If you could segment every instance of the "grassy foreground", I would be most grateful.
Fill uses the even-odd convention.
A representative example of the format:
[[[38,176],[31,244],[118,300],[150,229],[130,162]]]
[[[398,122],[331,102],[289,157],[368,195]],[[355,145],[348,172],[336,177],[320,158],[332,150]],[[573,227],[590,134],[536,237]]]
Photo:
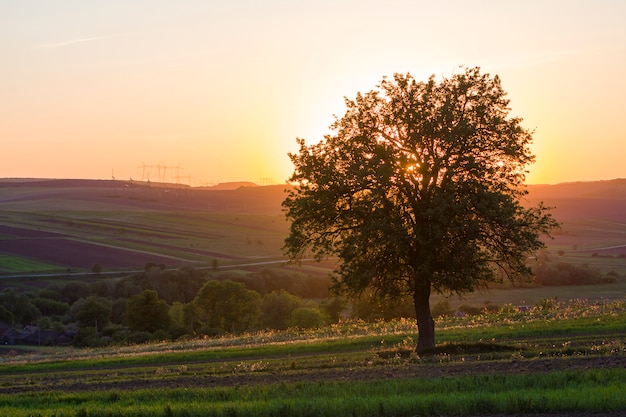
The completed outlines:
[[[237,337],[91,350],[54,350],[14,356],[3,355],[0,360],[0,415],[7,416],[387,416],[419,416],[602,412],[626,411],[626,302],[571,302],[567,304],[546,301],[525,314],[507,308],[496,314],[440,320],[437,324],[439,347],[428,355],[419,356],[412,352],[415,329],[410,321],[368,324],[350,322],[310,332],[255,333]]]
[[[73,393],[53,392],[4,396],[0,402],[2,414],[8,416],[253,416],[369,416],[464,415],[498,413],[512,414],[541,412],[560,413],[582,411],[613,411],[626,409],[626,398],[623,394],[626,387],[626,369],[605,369],[600,370],[555,372],[538,375],[474,375],[452,378],[381,380],[361,382],[298,383],[203,389],[166,389]]]

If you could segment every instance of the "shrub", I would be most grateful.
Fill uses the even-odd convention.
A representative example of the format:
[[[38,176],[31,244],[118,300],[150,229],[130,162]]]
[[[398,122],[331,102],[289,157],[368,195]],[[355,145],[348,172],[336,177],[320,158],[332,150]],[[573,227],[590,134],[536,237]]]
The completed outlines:
[[[261,327],[279,330],[283,330],[290,326],[288,322],[291,313],[298,307],[302,306],[303,302],[300,298],[291,294],[284,290],[275,290],[261,298],[260,313],[259,323]]]
[[[61,301],[66,302],[71,305],[81,298],[88,298],[91,294],[91,288],[87,283],[79,281],[72,281],[63,286],[60,290],[61,296]]]
[[[473,316],[482,314],[483,312],[483,307],[473,306],[464,304],[460,306],[459,305],[458,311],[459,311],[469,316]]]
[[[62,316],[68,314],[70,310],[70,305],[64,302],[51,299],[47,298],[33,298],[32,302],[39,310],[43,315],[48,316]]]
[[[15,318],[13,314],[6,308],[2,305],[0,305],[0,322],[2,322],[10,326],[13,326],[15,322]]]
[[[160,329],[156,331],[155,331],[152,336],[152,340],[157,341],[165,341],[170,340],[169,334],[166,330]]]
[[[504,305],[500,308],[499,313],[508,315],[517,313],[518,309],[514,306],[511,304],[509,303]]]
[[[131,330],[154,332],[158,330],[163,330],[168,328],[170,323],[170,318],[168,314],[169,306],[165,301],[159,298],[157,292],[153,290],[144,290],[139,294],[134,296],[129,299],[124,317],[124,323],[128,325]]]
[[[96,274],[100,274],[102,272],[103,268],[101,264],[97,263],[96,263],[92,265],[91,271]]]
[[[536,277],[536,282],[541,285],[548,286],[571,285],[586,285],[602,283],[602,277],[600,272],[596,269],[592,268],[587,265],[575,265],[564,262],[559,262],[555,264],[546,263],[533,268],[533,271]]]
[[[453,315],[453,311],[447,299],[441,299],[431,307],[431,313],[434,318],[449,316]]]
[[[91,296],[87,298],[78,300],[71,306],[70,313],[78,322],[81,327],[90,327],[92,326],[101,328],[107,325],[109,321],[109,317],[111,313],[111,307],[112,303],[107,299],[95,296]]]
[[[337,323],[340,319],[342,313],[346,310],[347,302],[346,298],[340,297],[332,297],[322,302],[321,307],[332,323]]]
[[[128,298],[120,298],[113,302],[112,304],[110,316],[110,322],[117,324],[122,324],[123,322],[124,316],[126,312],[128,303]]]
[[[125,341],[130,344],[143,344],[148,342],[152,340],[153,336],[150,332],[144,331],[133,331],[135,332],[130,332],[126,337]]]
[[[483,309],[484,312],[492,314],[495,313],[497,313],[501,311],[501,306],[489,302],[487,303],[486,303]]]
[[[404,297],[392,300],[389,299],[384,301],[375,298],[373,294],[365,293],[361,296],[352,300],[352,317],[364,320],[370,322],[374,322],[382,319],[386,321],[395,319],[406,318],[415,318],[415,311],[413,301],[410,297]]]
[[[552,311],[558,309],[558,302],[554,299],[548,299],[544,298],[544,299],[539,300],[535,305],[536,308],[542,311]]]
[[[114,338],[118,333],[123,331],[124,328],[121,325],[117,324],[109,324],[101,330],[101,336]]]
[[[235,333],[249,330],[253,323],[258,322],[261,297],[256,291],[248,290],[245,285],[228,280],[224,281],[211,280],[206,283],[197,294],[193,302],[195,316],[194,320],[205,332],[215,329],[219,332],[230,332]]]
[[[319,308],[311,307],[298,307],[292,311],[289,320],[290,327],[301,329],[306,329],[317,328],[323,326],[328,323],[328,318]]]
[[[78,347],[96,347],[100,345],[100,339],[98,335],[95,327],[80,327],[76,333],[72,341],[72,345]]]

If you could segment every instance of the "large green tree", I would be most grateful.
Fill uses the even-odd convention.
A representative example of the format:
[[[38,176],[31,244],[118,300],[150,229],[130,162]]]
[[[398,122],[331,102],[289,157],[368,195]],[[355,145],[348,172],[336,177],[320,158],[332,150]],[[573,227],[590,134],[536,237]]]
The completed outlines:
[[[7,288],[0,292],[0,304],[11,314],[7,316],[8,321],[12,317],[14,322],[23,325],[31,324],[41,316],[41,313],[33,303],[30,294],[21,292],[16,288]]]
[[[247,289],[244,284],[234,282],[229,280],[223,281],[211,280],[205,283],[192,302],[195,315],[196,322],[201,325],[201,331],[207,333],[217,333],[228,332],[237,333],[250,329],[253,323],[257,321],[259,312],[260,295],[255,291]]]
[[[471,291],[484,283],[501,280],[505,276],[515,279],[529,275],[530,271],[525,262],[529,254],[543,246],[540,236],[555,227],[556,223],[542,204],[534,207],[522,204],[526,167],[534,158],[529,149],[533,134],[521,126],[521,119],[509,116],[509,102],[498,78],[473,68],[439,81],[432,77],[427,82],[418,82],[409,74],[397,74],[391,79],[384,78],[376,89],[346,101],[346,113],[331,126],[332,132],[319,143],[308,146],[299,138],[299,152],[289,155],[295,167],[291,180],[297,185],[283,203],[292,226],[284,248],[293,261],[311,254],[320,259],[327,256],[338,256],[341,261],[336,271],[334,289],[353,296],[371,292],[384,299],[394,299],[408,295],[413,298],[419,331],[417,351],[428,349],[435,345],[434,326],[429,304],[431,291],[461,293]]]
[[[111,313],[111,301],[105,298],[96,296],[88,296],[90,297],[78,299],[70,308],[70,314],[77,320],[80,327],[94,327],[97,331],[105,327],[109,322],[109,317]]]
[[[145,331],[153,333],[158,330],[164,330],[168,328],[170,324],[170,317],[168,313],[170,308],[166,301],[159,298],[156,290],[145,290],[129,299],[124,317],[124,321],[130,329],[138,331]]]
[[[289,325],[290,314],[296,309],[303,306],[303,300],[296,296],[284,290],[275,290],[270,293],[265,295],[261,300],[260,306],[259,323],[262,327],[283,330],[287,329]]]

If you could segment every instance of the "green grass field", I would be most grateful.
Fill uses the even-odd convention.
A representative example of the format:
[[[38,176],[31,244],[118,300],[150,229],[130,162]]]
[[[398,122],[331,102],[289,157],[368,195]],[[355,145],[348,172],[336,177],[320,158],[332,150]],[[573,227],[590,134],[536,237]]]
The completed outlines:
[[[515,288],[481,289],[473,293],[465,294],[461,296],[455,295],[451,295],[445,296],[436,294],[431,297],[431,306],[441,300],[448,300],[450,307],[455,309],[464,304],[475,306],[481,306],[487,304],[494,304],[498,305],[511,304],[517,306],[532,305],[542,299],[549,298],[563,301],[582,298],[587,299],[622,299],[626,293],[626,276],[617,282],[612,284],[584,285],[580,286],[555,286],[549,287]]]
[[[623,395],[626,372],[622,369],[592,371],[567,371],[538,376],[519,375],[511,376],[473,376],[450,378],[388,380],[369,382],[261,385],[239,388],[147,390],[75,393],[45,392],[36,399],[29,395],[16,394],[8,401],[0,398],[0,409],[8,416],[151,416],[364,416],[441,416],[534,413],[562,413],[566,415],[571,412],[620,411],[626,409],[626,400]]]
[[[20,353],[7,347],[1,348],[0,399],[0,416],[275,416],[410,416],[507,415],[550,413],[558,416],[576,412],[626,412],[626,301],[556,303],[552,300],[546,300],[527,313],[508,309],[498,313],[462,318],[448,318],[437,320],[438,347],[429,354],[418,355],[414,353],[415,325],[407,320],[373,323],[345,322],[317,330],[251,333],[239,336],[98,349],[40,348]]]
[[[37,260],[13,255],[3,254],[0,253],[0,273],[17,274],[24,274],[31,273],[46,272],[58,270],[59,266]]]
[[[168,266],[186,262],[193,266],[210,266],[213,259],[218,259],[221,265],[230,265],[283,258],[282,246],[289,229],[280,205],[286,195],[282,187],[254,187],[228,191],[211,192],[190,189],[181,194],[176,190],[132,188],[121,182],[105,186],[100,182],[61,182],[51,187],[44,181],[20,186],[2,188],[3,196],[7,197],[0,211],[0,219],[3,225],[54,232],[74,239],[151,254],[170,256],[181,260],[168,262]],[[606,248],[626,244],[626,224],[623,220],[623,199],[611,188],[620,184],[596,183],[547,187],[530,187],[531,195],[546,201],[547,205],[556,207],[555,212],[556,219],[563,221],[563,228],[556,232],[553,240],[547,239],[548,250],[556,260],[598,268],[602,273],[615,272],[626,280],[626,258],[618,258],[619,253],[626,253],[626,249],[602,250]],[[6,267],[7,272],[29,272],[42,269],[27,263],[22,268],[17,261],[12,261],[10,270]],[[36,253],[25,257],[47,264],[44,254]],[[58,265],[58,271],[64,271],[68,266]],[[603,257],[591,257],[596,251]]]
[[[553,240],[547,241],[550,262],[566,262],[617,274],[616,283],[585,286],[512,288],[507,285],[447,299],[454,310],[463,304],[480,307],[488,303],[503,307],[499,313],[457,318],[441,318],[436,322],[438,349],[421,357],[412,351],[417,332],[412,320],[371,323],[349,321],[318,330],[250,333],[244,335],[93,349],[54,347],[0,346],[0,415],[13,416],[310,416],[407,416],[552,414],[626,412],[626,299],[626,259],[610,251],[611,256],[591,256],[600,249],[624,244],[625,224],[572,216]],[[5,225],[57,233],[72,239],[157,255],[173,256],[192,266],[211,268],[214,260],[219,260],[219,274],[246,275],[254,263],[259,268],[285,268],[290,272],[325,276],[334,266],[332,259],[321,264],[305,262],[301,269],[274,264],[284,259],[281,247],[289,229],[276,200],[274,209],[260,213],[239,204],[235,210],[222,201],[220,210],[214,210],[213,201],[187,200],[194,208],[157,201],[156,194],[143,199],[132,190],[125,196],[110,197],[111,189],[84,203],[54,195],[33,203],[29,195],[50,191],[14,189],[19,198],[4,205],[0,218]],[[54,270],[65,273],[67,266],[53,265],[42,258],[0,254],[0,273],[7,275],[33,274],[32,279],[2,279],[5,285],[44,287],[48,282],[70,279],[69,275],[49,278],[37,274]],[[528,312],[519,313],[514,306],[539,305]],[[431,306],[446,297],[433,294]]]
[[[210,266],[214,259],[218,259],[221,265],[244,264],[256,261],[283,259],[282,247],[288,228],[283,216],[258,214],[194,213],[162,212],[108,212],[67,210],[62,212],[12,212],[5,216],[5,224],[20,228],[52,232],[66,238],[99,245],[105,248],[109,247],[172,258],[165,262],[170,266],[190,265],[195,267]],[[93,255],[83,255],[77,250],[67,257],[66,265],[56,265],[48,260],[46,251],[34,249],[30,254],[3,254],[3,261],[0,265],[0,273],[16,274],[43,271],[65,271],[69,266],[76,270],[82,269],[73,265],[72,259],[92,258],[91,263],[99,262]],[[128,255],[130,269],[143,268],[144,264],[132,266],[132,255]]]

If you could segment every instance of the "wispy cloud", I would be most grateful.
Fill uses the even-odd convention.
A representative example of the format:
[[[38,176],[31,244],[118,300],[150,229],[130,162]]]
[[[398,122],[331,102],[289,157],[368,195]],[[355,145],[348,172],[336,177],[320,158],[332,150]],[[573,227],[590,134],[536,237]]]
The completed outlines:
[[[80,38],[72,39],[60,42],[52,43],[48,43],[40,45],[40,48],[52,49],[65,47],[77,44],[95,41],[107,39],[114,37],[115,36],[99,36]]]

